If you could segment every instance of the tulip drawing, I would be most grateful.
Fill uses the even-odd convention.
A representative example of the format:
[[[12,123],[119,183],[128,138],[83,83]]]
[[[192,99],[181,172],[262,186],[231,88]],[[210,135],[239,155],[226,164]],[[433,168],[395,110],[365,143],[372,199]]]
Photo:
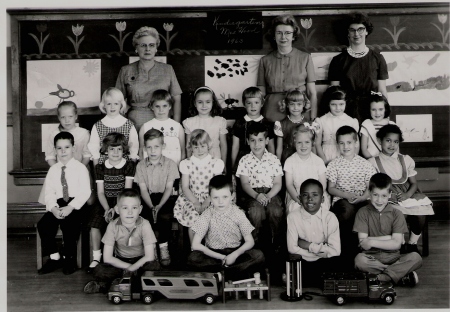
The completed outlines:
[[[119,33],[119,38],[111,34],[108,34],[114,39],[115,39],[119,46],[120,52],[123,52],[123,46],[124,42],[126,39],[131,33],[132,32],[129,32],[123,36],[123,33],[126,29],[126,22],[124,21],[122,22],[116,22],[116,28]]]
[[[445,14],[438,14],[438,19],[439,21],[442,25],[442,29],[437,25],[436,24],[431,22],[432,25],[436,27],[441,34],[442,38],[442,43],[446,43],[448,41],[449,35],[449,30],[445,31],[445,25],[447,21],[448,16]]]
[[[163,26],[164,30],[166,30],[166,37],[163,37],[160,33],[159,35],[166,43],[166,51],[169,51],[170,49],[170,44],[173,39],[178,33],[179,32],[174,33],[171,37],[170,34],[171,30],[172,31],[174,27],[173,23],[164,23]]]
[[[85,36],[81,37],[79,41],[78,38],[82,33],[84,28],[84,26],[83,25],[79,26],[78,23],[76,26],[72,26],[72,31],[75,36],[75,40],[69,36],[66,37],[71,41],[74,46],[75,50],[75,53],[78,54],[79,47],[83,40],[84,40]]]
[[[308,47],[310,40],[312,36],[315,31],[315,29],[313,29],[308,35],[308,30],[311,28],[312,24],[312,18],[308,19],[300,19],[301,25],[305,30],[305,34],[303,34],[300,30],[300,35],[303,37],[305,45],[305,47]]]
[[[43,39],[43,33],[47,31],[47,24],[37,24],[36,26],[37,30],[40,34],[40,39],[35,35],[31,33],[28,34],[36,41],[39,49],[39,54],[42,54],[44,45],[47,40],[49,36],[49,34],[47,34]]]
[[[399,25],[400,21],[400,17],[396,16],[394,17],[390,17],[390,21],[392,26],[393,26],[393,32],[391,32],[388,28],[382,27],[382,28],[390,34],[394,42],[394,44],[397,48],[398,46],[398,39],[400,35],[406,28],[407,27],[403,27],[397,30],[397,26]]]

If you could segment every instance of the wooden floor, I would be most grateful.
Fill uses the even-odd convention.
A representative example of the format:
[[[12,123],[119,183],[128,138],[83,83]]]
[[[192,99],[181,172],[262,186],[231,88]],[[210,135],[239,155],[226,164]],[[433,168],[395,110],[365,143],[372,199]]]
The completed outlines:
[[[82,290],[84,285],[91,278],[82,269],[67,277],[59,270],[53,273],[42,276],[37,275],[35,255],[36,255],[35,238],[17,237],[9,237],[7,243],[7,310],[11,312],[18,311],[108,311],[137,311],[154,310],[158,311],[209,310],[275,310],[298,309],[332,309],[337,307],[325,297],[314,296],[312,301],[286,302],[278,298],[284,288],[278,286],[272,288],[272,298],[271,302],[257,299],[247,300],[243,297],[239,300],[229,299],[225,305],[220,300],[210,306],[197,301],[161,299],[148,306],[140,302],[129,302],[116,306],[110,303],[104,294],[85,295]],[[449,221],[431,221],[429,225],[430,239],[430,256],[423,259],[423,266],[418,272],[420,280],[419,285],[413,288],[405,287],[396,287],[397,298],[393,305],[389,306],[375,302],[358,301],[348,302],[343,308],[350,309],[412,309],[449,308]],[[310,288],[302,290],[320,292],[319,289]]]

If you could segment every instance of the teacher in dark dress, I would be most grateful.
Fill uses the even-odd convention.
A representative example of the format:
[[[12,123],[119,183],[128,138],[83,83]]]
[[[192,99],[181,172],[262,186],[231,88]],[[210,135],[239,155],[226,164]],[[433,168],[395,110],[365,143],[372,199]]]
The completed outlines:
[[[358,118],[360,123],[366,119],[370,118],[367,99],[371,92],[379,92],[387,98],[386,81],[388,78],[387,64],[383,56],[378,52],[373,50],[366,46],[366,37],[372,32],[374,28],[367,15],[359,12],[349,15],[346,22],[349,45],[343,52],[333,58],[330,64],[328,76],[331,85],[339,85],[347,90],[347,105],[346,112],[352,117]]]
[[[151,27],[142,27],[133,35],[133,44],[139,56],[139,61],[130,64],[122,67],[119,73],[116,83],[116,88],[122,91],[127,102],[130,107],[127,116],[134,124],[138,133],[141,126],[146,122],[154,118],[154,113],[148,106],[154,91],[159,89],[163,89],[169,92],[174,100],[173,111],[173,119],[180,123],[181,113],[181,95],[182,91],[178,82],[174,71],[171,65],[155,61],[155,57],[160,40],[157,30]]]
[[[257,85],[266,96],[264,105],[262,109],[263,116],[272,122],[281,120],[286,117],[286,114],[279,111],[278,102],[284,99],[286,92],[295,89],[306,91],[308,97],[311,103],[311,110],[310,115],[313,120],[317,115],[317,96],[315,84],[315,74],[313,62],[310,54],[303,52],[293,47],[292,43],[299,37],[300,31],[298,24],[292,15],[283,15],[275,18],[272,22],[272,26],[268,33],[267,37],[277,49],[260,59],[257,81]]]

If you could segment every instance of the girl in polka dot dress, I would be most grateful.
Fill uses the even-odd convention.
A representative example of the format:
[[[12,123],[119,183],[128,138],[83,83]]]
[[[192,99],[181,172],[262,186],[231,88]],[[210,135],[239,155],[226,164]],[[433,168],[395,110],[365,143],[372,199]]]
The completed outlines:
[[[210,179],[214,176],[222,174],[224,167],[224,162],[219,158],[214,158],[208,153],[212,146],[212,142],[207,132],[201,129],[197,129],[191,132],[190,140],[188,144],[192,151],[191,157],[181,161],[179,168],[182,175],[181,181],[182,193],[178,198],[174,207],[174,217],[177,218],[178,222],[184,226],[189,227],[189,236],[191,243],[194,233],[190,228],[195,222],[199,216],[211,203],[209,196],[208,187]]]

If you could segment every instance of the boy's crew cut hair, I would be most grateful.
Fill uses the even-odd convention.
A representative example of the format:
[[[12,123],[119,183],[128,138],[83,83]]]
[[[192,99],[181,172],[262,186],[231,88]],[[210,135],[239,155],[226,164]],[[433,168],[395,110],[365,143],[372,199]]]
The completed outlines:
[[[392,180],[387,174],[383,173],[376,173],[370,178],[369,183],[369,189],[371,192],[374,188],[383,189],[390,189],[392,185]]]
[[[123,198],[127,197],[134,198],[138,199],[140,205],[141,201],[140,194],[136,189],[128,188],[124,188],[117,196],[117,204]]]
[[[216,190],[218,190],[228,187],[231,193],[233,193],[233,190],[232,181],[230,177],[225,175],[217,175],[212,178],[209,183],[209,195],[213,189]]]
[[[264,137],[267,138],[268,136],[268,130],[266,126],[260,122],[250,122],[250,125],[248,126],[246,136],[247,134],[247,139],[249,139],[251,135],[257,136],[260,133],[264,133]]]
[[[69,140],[71,143],[73,147],[74,145],[74,137],[70,132],[64,131],[60,131],[62,132],[57,133],[54,138],[54,145],[56,148],[56,144],[58,140]]]
[[[122,147],[123,155],[125,155],[129,154],[129,147],[127,143],[126,138],[123,134],[116,132],[112,132],[108,134],[107,134],[104,139],[103,138],[102,145],[100,151],[101,154],[106,155],[110,146],[113,147],[120,146]]]
[[[353,134],[353,138],[356,143],[358,140],[358,136],[356,131],[353,127],[345,125],[345,126],[340,127],[336,132],[336,141],[339,142],[339,137],[344,135]]]
[[[244,106],[245,104],[246,99],[251,98],[259,98],[261,99],[261,103],[264,104],[264,96],[261,90],[257,87],[250,87],[246,89],[245,89],[242,94],[242,102]]]
[[[394,124],[388,124],[380,128],[376,135],[377,138],[381,140],[389,134],[391,133],[398,134],[399,136],[399,141],[402,142],[404,141],[401,129],[396,125]]]
[[[148,106],[150,109],[156,101],[165,101],[170,104],[171,107],[173,107],[174,103],[174,101],[170,93],[166,90],[162,89],[158,89],[153,92],[152,97]]]
[[[321,192],[323,196],[323,185],[318,180],[314,179],[307,179],[301,184],[300,189],[300,194],[306,186],[310,185],[314,185],[318,186],[321,191]]]
[[[154,128],[149,130],[144,134],[144,149],[145,147],[145,143],[150,140],[157,139],[155,138],[160,138],[161,143],[164,144],[164,134],[160,131]]]

